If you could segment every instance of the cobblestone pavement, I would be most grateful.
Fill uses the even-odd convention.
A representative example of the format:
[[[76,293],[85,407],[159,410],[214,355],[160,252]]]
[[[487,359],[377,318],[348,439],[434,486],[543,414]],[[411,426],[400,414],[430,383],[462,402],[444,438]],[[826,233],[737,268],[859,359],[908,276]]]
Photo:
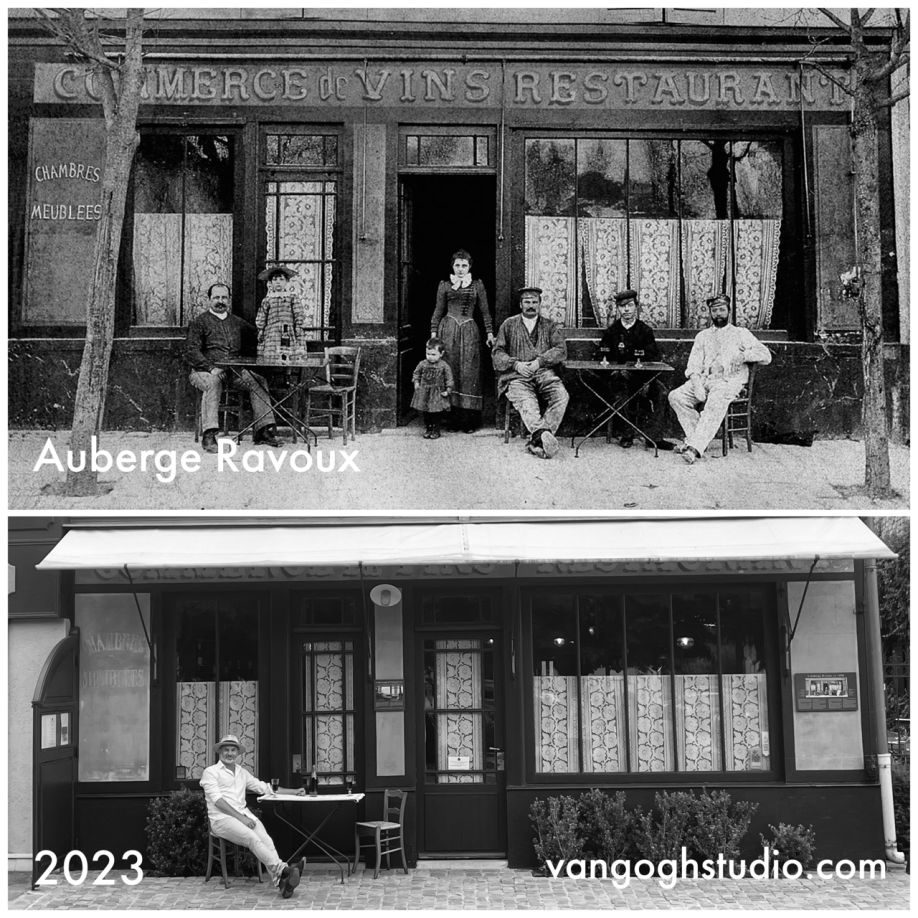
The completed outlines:
[[[479,431],[476,435],[448,434],[438,441],[422,440],[420,428],[407,427],[375,434],[360,434],[355,442],[321,438],[306,470],[302,443],[272,450],[243,441],[231,463],[206,453],[195,471],[178,471],[173,481],[160,482],[149,458],[146,471],[103,472],[99,479],[113,487],[109,494],[88,498],[72,498],[43,493],[42,486],[64,479],[51,465],[36,466],[49,439],[63,462],[67,461],[67,432],[13,431],[9,437],[9,507],[14,510],[169,510],[174,509],[303,510],[390,509],[413,510],[529,510],[776,509],[813,510],[906,508],[909,502],[909,448],[891,444],[890,453],[894,498],[873,501],[864,494],[864,443],[850,440],[817,440],[810,448],[755,443],[752,454],[739,447],[723,458],[718,444],[712,444],[703,460],[689,467],[675,453],[623,448],[600,437],[583,445],[578,459],[566,439],[557,457],[547,462],[528,454],[518,437],[505,445],[493,429]],[[177,464],[185,452],[198,450],[190,433],[140,433],[104,432],[99,445],[114,456],[125,450],[140,460],[141,451],[168,451]],[[170,477],[163,465],[160,478]]]
[[[92,873],[82,887],[63,886],[31,892],[23,875],[10,875],[9,910],[88,909],[98,910],[177,909],[443,910],[678,909],[782,910],[786,909],[909,910],[909,876],[901,869],[890,869],[885,879],[865,880],[820,879],[774,880],[680,880],[670,889],[663,889],[657,880],[633,880],[625,889],[617,889],[612,881],[533,878],[530,871],[441,865],[425,862],[405,875],[399,870],[383,871],[377,880],[362,868],[342,885],[336,872],[310,866],[292,899],[284,900],[271,885],[238,878],[227,891],[218,877],[205,884],[201,878],[175,879],[146,878],[137,886],[92,887]]]

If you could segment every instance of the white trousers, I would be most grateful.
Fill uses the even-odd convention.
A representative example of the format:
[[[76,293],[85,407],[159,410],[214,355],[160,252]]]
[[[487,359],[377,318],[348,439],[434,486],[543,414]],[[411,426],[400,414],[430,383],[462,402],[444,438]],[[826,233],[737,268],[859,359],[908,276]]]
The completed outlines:
[[[246,811],[246,815],[255,822],[255,829],[250,829],[233,817],[225,815],[211,818],[211,829],[214,834],[231,842],[247,847],[269,870],[271,877],[275,880],[284,862],[280,859],[273,842],[261,821],[251,811]]]
[[[695,449],[701,455],[715,436],[726,414],[729,404],[739,393],[743,385],[742,381],[714,380],[710,382],[695,381],[690,379],[685,384],[669,392],[669,401],[683,429],[685,444]],[[699,405],[703,406],[699,412]]]

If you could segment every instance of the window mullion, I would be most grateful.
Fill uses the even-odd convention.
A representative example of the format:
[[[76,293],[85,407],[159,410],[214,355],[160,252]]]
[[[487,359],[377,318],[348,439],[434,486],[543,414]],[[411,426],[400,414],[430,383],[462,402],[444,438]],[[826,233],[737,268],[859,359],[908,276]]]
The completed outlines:
[[[717,645],[717,679],[719,714],[719,734],[721,753],[721,771],[727,771],[725,725],[725,701],[723,689],[723,668],[721,622],[721,612],[720,591],[716,595],[716,623]]]

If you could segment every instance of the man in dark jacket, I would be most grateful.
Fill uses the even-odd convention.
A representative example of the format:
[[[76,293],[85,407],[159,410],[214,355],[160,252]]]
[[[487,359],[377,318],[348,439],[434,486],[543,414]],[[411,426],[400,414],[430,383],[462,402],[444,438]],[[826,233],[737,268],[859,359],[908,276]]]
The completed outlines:
[[[601,357],[614,364],[635,362],[639,357],[642,362],[657,362],[662,358],[651,327],[639,319],[639,303],[636,291],[628,289],[615,294],[618,317],[611,321],[603,334],[600,344]],[[661,450],[673,450],[674,444],[662,438],[665,431],[667,396],[667,390],[659,378],[648,382],[645,373],[627,370],[610,372],[610,392],[615,401],[630,397],[623,411],[626,418],[646,432]],[[634,440],[634,428],[626,427],[620,438],[621,448],[631,448]]]
[[[505,394],[517,410],[530,435],[527,447],[530,453],[541,458],[552,458],[559,450],[555,434],[563,418],[569,397],[565,387],[555,370],[561,367],[566,357],[566,345],[560,325],[541,315],[541,288],[525,287],[518,291],[521,313],[504,321],[498,332],[492,352],[493,367],[498,374],[498,395]]]
[[[190,368],[190,383],[202,392],[202,449],[214,453],[218,451],[216,436],[219,428],[218,409],[226,372],[215,364],[240,357],[242,333],[255,331],[254,326],[229,311],[230,290],[226,284],[215,283],[208,290],[209,309],[194,318],[189,324],[186,337],[185,358]],[[246,370],[239,376],[234,374],[228,384],[248,392],[251,400],[254,419],[254,443],[272,446],[283,445],[276,435],[275,420],[265,378]]]

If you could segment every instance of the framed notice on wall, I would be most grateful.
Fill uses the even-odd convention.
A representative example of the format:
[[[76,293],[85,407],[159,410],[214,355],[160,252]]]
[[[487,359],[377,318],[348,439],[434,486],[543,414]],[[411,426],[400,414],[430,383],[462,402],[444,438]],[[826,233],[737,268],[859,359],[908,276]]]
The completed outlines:
[[[799,673],[794,675],[794,692],[797,711],[806,712],[855,711],[858,709],[857,686],[857,676],[855,672],[833,672],[831,673]]]

